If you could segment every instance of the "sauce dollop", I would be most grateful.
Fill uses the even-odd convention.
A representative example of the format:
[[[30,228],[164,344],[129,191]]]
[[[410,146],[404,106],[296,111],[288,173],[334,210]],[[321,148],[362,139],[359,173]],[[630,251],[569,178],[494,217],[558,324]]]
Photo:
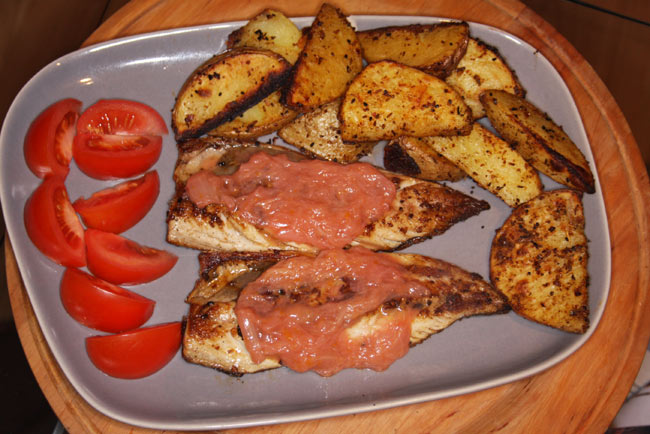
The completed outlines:
[[[374,167],[366,163],[355,163],[347,165],[317,160],[290,161],[285,154],[271,155],[264,152],[257,152],[232,175],[217,175],[209,171],[203,170],[191,176],[186,183],[186,190],[191,201],[201,208],[211,203],[221,203],[250,223],[265,229],[281,241],[290,241],[308,244],[323,249],[344,247],[361,234],[367,225],[379,219],[387,213],[396,194],[396,189],[393,183]]]
[[[369,368],[379,371],[384,370],[408,351],[412,321],[419,311],[412,303],[401,304],[402,308],[392,308],[388,314],[379,308],[387,301],[428,296],[430,292],[425,286],[405,274],[405,269],[388,255],[373,252],[364,248],[356,247],[348,250],[338,249],[320,251],[317,257],[295,257],[281,262],[268,269],[256,280],[245,287],[238,298],[235,310],[244,341],[254,363],[259,363],[270,357],[278,358],[285,366],[299,372],[313,370],[323,376],[329,376],[345,368]],[[363,315],[378,310],[371,327],[371,331],[355,335],[346,331]]]

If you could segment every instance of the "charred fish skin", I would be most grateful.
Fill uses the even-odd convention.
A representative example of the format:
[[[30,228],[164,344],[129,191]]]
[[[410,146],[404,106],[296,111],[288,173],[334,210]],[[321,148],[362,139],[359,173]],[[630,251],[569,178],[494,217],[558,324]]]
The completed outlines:
[[[209,168],[219,174],[230,174],[254,152],[284,153],[296,161],[304,159],[303,155],[275,145],[210,138],[204,138],[183,144],[179,149],[179,156],[174,174],[176,192],[169,204],[167,215],[167,239],[171,244],[202,250],[217,250],[247,252],[293,251],[313,254],[318,249],[307,244],[279,241],[265,231],[245,221],[219,204],[211,204],[201,209],[191,202],[184,189],[185,183],[193,173]],[[443,233],[453,225],[490,208],[488,203],[437,183],[381,170],[396,185],[397,193],[389,211],[383,218],[368,225],[363,233],[350,244],[366,247],[372,250],[390,251],[404,248]]]
[[[259,364],[253,363],[245,347],[244,341],[239,331],[234,310],[238,293],[246,283],[284,257],[284,252],[274,259],[264,255],[211,253],[200,254],[201,275],[187,301],[190,305],[183,341],[183,356],[186,361],[212,368],[236,376],[281,367],[280,361],[273,359],[268,359]],[[373,332],[373,324],[399,312],[407,303],[416,306],[421,310],[411,324],[410,346],[416,345],[461,319],[477,315],[488,315],[506,313],[510,308],[504,295],[475,273],[471,273],[444,261],[414,254],[390,253],[392,257],[407,270],[407,274],[429,288],[431,295],[423,298],[391,300],[360,318],[346,331],[351,338],[360,339]]]

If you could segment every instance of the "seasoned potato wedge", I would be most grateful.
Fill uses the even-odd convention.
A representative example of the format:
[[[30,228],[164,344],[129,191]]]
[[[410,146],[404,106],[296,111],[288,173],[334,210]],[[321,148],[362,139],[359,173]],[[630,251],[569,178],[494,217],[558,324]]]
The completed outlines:
[[[286,107],[280,101],[281,95],[281,91],[276,91],[232,120],[220,125],[208,133],[215,136],[239,139],[253,139],[272,132],[276,131],[296,118],[298,113]]]
[[[287,106],[295,110],[305,112],[336,99],[343,94],[354,77],[361,71],[363,64],[361,49],[354,30],[343,13],[335,7],[325,3],[321,8],[308,32],[305,46],[296,64],[288,85],[285,89],[284,102]]]
[[[528,101],[522,98],[502,90],[488,90],[481,94],[480,99],[491,123],[500,135],[508,142],[535,168],[561,184],[588,193],[595,193],[595,181],[589,165],[584,156],[575,144],[562,129],[550,117]]]
[[[431,137],[424,139],[432,148],[461,168],[482,187],[496,195],[510,206],[514,207],[535,197],[542,192],[543,187],[536,170],[518,153],[507,144],[484,127],[475,122],[471,133],[465,136],[445,137]]]
[[[435,181],[456,181],[462,179],[466,176],[465,172],[427,144],[427,139],[413,137],[403,136],[389,142],[384,148],[384,167],[388,170],[423,179]]]
[[[427,137],[425,136],[467,134],[472,130],[471,111],[457,92],[442,80],[414,68],[392,61],[379,61],[368,65],[353,81],[346,92],[340,109],[341,135],[345,141],[369,141],[395,138],[403,136]]]
[[[490,259],[490,277],[495,287],[505,294],[515,312],[524,317],[549,326],[573,333],[583,333],[587,331],[589,324],[587,259],[588,261],[587,240],[584,233],[584,214],[580,193],[569,189],[561,189],[546,192],[514,209],[511,215],[497,232],[492,244]]]
[[[172,113],[172,125],[177,141],[184,141],[201,135],[223,123],[228,122],[278,89],[285,81],[291,69],[291,65],[281,56],[270,51],[247,48],[243,48],[225,52],[212,58],[201,66],[190,75],[178,94]]]
[[[470,38],[465,54],[456,67],[446,78],[446,82],[452,85],[463,97],[467,105],[471,108],[474,119],[485,117],[485,112],[478,96],[485,90],[492,89],[499,89],[507,91],[523,98],[526,94],[515,73],[500,55],[497,49],[486,44],[479,40]]]
[[[228,36],[227,47],[230,49],[238,47],[249,47],[269,50],[277,53],[284,57],[289,63],[294,64],[298,58],[302,48],[300,44],[302,36],[301,30],[297,28],[295,24],[281,12],[271,9],[267,9],[252,19],[244,26],[233,32]]]
[[[469,25],[464,22],[447,22],[438,24],[422,25],[394,26],[363,31],[357,33],[363,52],[364,59],[369,63],[384,60],[391,60],[414,67],[441,78],[447,76],[456,66],[465,53],[469,37]]]
[[[367,142],[345,143],[340,136],[338,114],[340,103],[339,99],[318,108],[301,116],[278,131],[278,135],[286,142],[298,148],[307,155],[342,163],[356,162],[360,158],[370,153],[377,142]]]

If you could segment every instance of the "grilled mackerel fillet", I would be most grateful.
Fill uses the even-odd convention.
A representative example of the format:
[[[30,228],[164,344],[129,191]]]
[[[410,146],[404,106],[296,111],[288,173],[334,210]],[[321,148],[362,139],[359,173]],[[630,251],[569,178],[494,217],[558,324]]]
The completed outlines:
[[[169,205],[167,217],[168,230],[167,239],[172,244],[202,250],[214,250],[238,252],[251,252],[296,251],[315,254],[317,248],[305,244],[279,241],[265,231],[247,222],[220,204],[211,204],[201,209],[190,201],[185,191],[185,183],[191,175],[203,169],[210,169],[219,174],[231,174],[255,152],[286,153],[291,159],[298,160],[307,157],[280,146],[250,142],[240,142],[212,137],[199,139],[179,145],[179,156],[174,174],[176,193]],[[489,208],[489,204],[442,185],[435,183],[389,172],[382,172],[397,185],[397,195],[390,210],[382,219],[368,225],[363,233],[351,244],[375,250],[392,250],[405,247],[443,233],[451,226]]]
[[[277,359],[267,359],[258,364],[252,362],[239,331],[234,309],[240,290],[276,262],[298,254],[293,252],[276,252],[274,257],[252,253],[220,253],[212,252],[199,254],[201,275],[194,288],[186,300],[190,305],[183,338],[182,356],[189,362],[213,368],[236,376],[281,367]],[[406,269],[410,276],[416,279],[429,288],[432,294],[428,297],[408,300],[400,299],[390,301],[362,317],[346,331],[351,336],[360,338],[373,330],[373,326],[407,303],[416,304],[422,309],[412,323],[410,343],[412,347],[432,335],[441,331],[456,321],[465,317],[508,312],[509,306],[505,297],[477,274],[468,272],[450,263],[416,254],[405,254],[389,253]],[[312,293],[319,288],[304,289]]]

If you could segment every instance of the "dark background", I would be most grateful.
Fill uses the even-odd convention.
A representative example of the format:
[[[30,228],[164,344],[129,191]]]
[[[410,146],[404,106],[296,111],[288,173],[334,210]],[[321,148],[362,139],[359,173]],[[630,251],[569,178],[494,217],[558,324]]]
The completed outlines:
[[[577,48],[593,67],[612,93],[628,121],[643,155],[646,167],[650,167],[650,58],[648,54],[650,47],[650,0],[523,0],[523,2],[549,22]],[[0,124],[16,94],[29,78],[54,59],[74,50],[105,20],[128,1],[125,0],[0,0],[0,75],[2,82],[0,89]],[[7,289],[4,266],[0,266],[0,347],[4,355],[0,360],[0,386],[3,392],[0,396],[0,430],[5,433],[52,433],[58,421],[35,381],[25,357],[13,322]],[[4,223],[0,213],[0,236],[4,242],[5,232]],[[4,265],[4,251],[0,255],[0,263]]]

